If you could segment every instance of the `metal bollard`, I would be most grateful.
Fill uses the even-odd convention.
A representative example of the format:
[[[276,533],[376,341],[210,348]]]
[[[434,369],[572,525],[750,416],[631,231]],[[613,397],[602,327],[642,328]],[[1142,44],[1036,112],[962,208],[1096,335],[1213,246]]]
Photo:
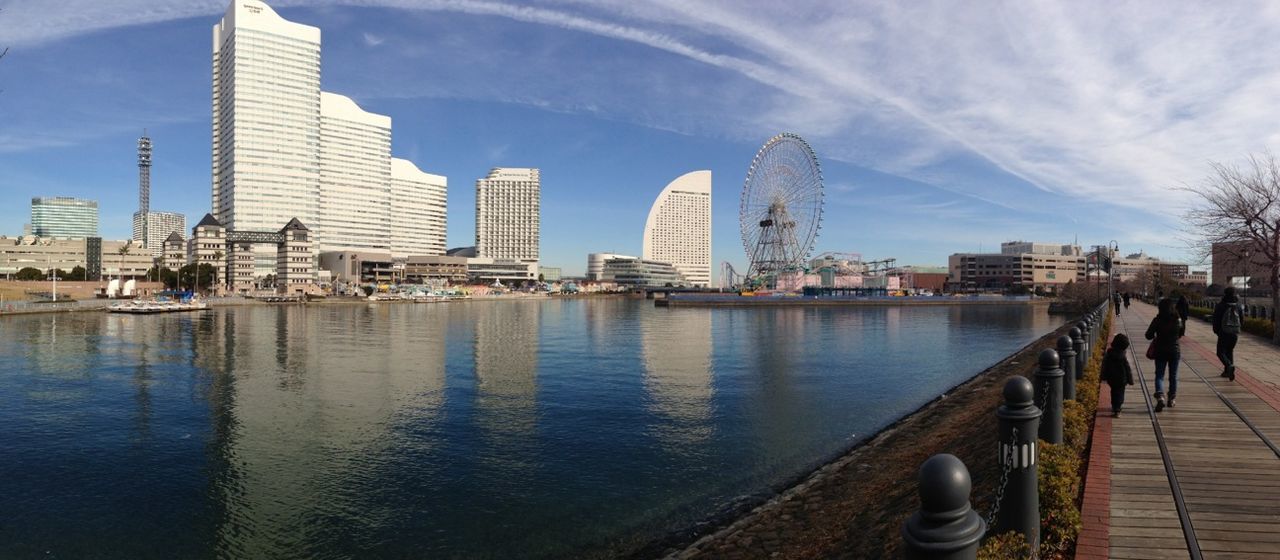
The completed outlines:
[[[1059,367],[1059,357],[1056,351],[1052,349],[1045,349],[1039,354],[1038,363],[1039,367],[1034,376],[1035,392],[1035,401],[1043,413],[1042,419],[1039,425],[1039,438],[1053,444],[1062,444],[1063,432],[1062,415],[1063,411],[1062,388],[1064,372]]]
[[[955,456],[946,453],[933,455],[922,464],[918,476],[919,492],[921,507],[904,522],[901,531],[905,547],[905,557],[910,560],[976,560],[980,540],[986,532],[986,524],[972,508],[970,502],[972,484],[969,472],[963,462]]]
[[[1090,343],[1089,332],[1089,326],[1085,320],[1077,323],[1076,328],[1080,330],[1083,345],[1080,351],[1081,361],[1082,365],[1088,363]],[[1083,365],[1077,370],[1083,372]]]
[[[1082,379],[1083,372],[1085,364],[1083,351],[1084,345],[1084,340],[1081,332],[1078,327],[1072,327],[1067,334],[1071,337],[1074,352],[1075,366],[1073,370],[1076,375],[1076,379]]]
[[[1001,486],[997,491],[997,514],[995,535],[1011,530],[1021,532],[1029,543],[1038,543],[1040,520],[1038,495],[1037,438],[1039,422],[1042,412],[1034,406],[1032,382],[1025,377],[1015,376],[1008,379],[1003,389],[1005,403],[999,407],[996,413],[999,423],[999,463],[1002,470]]]
[[[1076,380],[1079,379],[1075,372],[1077,364],[1076,358],[1076,354],[1073,348],[1074,344],[1071,336],[1065,335],[1057,338],[1057,351],[1059,356],[1061,369],[1064,371],[1063,384],[1063,396],[1064,400],[1076,400]]]

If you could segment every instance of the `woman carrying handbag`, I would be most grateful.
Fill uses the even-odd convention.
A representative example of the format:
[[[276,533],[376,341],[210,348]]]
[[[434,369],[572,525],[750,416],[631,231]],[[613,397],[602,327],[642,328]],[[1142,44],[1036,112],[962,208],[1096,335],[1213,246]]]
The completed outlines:
[[[1173,300],[1165,298],[1159,301],[1157,314],[1151,322],[1145,334],[1145,338],[1152,341],[1146,356],[1155,361],[1155,411],[1160,413],[1166,406],[1164,387],[1165,374],[1167,366],[1169,379],[1169,388],[1167,405],[1171,408],[1175,406],[1177,390],[1177,373],[1180,360],[1180,349],[1179,340],[1185,333],[1185,324],[1178,313]]]

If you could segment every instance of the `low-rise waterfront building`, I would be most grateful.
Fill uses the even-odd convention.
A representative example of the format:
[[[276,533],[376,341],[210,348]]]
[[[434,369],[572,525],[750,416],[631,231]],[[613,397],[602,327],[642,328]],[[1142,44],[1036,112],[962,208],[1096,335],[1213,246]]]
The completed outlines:
[[[394,259],[390,251],[328,251],[320,253],[320,268],[329,272],[332,280],[347,283],[356,283],[361,284],[398,282],[402,272],[396,268]]]
[[[307,227],[297,218],[292,219],[279,231],[240,231],[228,229],[211,214],[207,214],[193,229],[187,252],[189,262],[212,265],[215,270],[215,285],[224,286],[233,292],[244,293],[255,291],[259,283],[257,268],[257,246],[274,246],[276,285],[279,290],[291,293],[311,290],[318,279],[314,249],[316,241]]]
[[[539,266],[539,276],[542,281],[549,282],[556,282],[562,280],[562,269],[559,267],[549,267]]]
[[[1018,286],[1031,290],[1039,289],[1048,292],[1055,292],[1067,283],[1082,281],[1086,278],[1086,257],[1077,255],[1060,254],[1066,250],[1059,249],[1059,254],[1035,253],[960,253],[949,256],[949,288],[953,291],[1002,291]]]
[[[24,268],[34,268],[46,273],[58,269],[69,272],[77,266],[85,268],[87,280],[99,280],[105,278],[133,278],[142,279],[153,265],[153,258],[140,244],[130,240],[103,240],[97,237],[81,238],[58,238],[31,236],[20,236],[16,237],[0,236],[0,276],[11,276]]]
[[[588,254],[586,274],[586,280],[596,282],[603,280],[605,261],[612,259],[637,259],[633,256],[605,252],[607,253],[594,253]]]
[[[613,282],[620,286],[637,287],[687,287],[691,284],[679,271],[674,265],[665,262],[631,258],[616,258],[605,261],[603,273],[603,280],[607,282]]]
[[[455,256],[433,255],[412,255],[407,258],[404,267],[404,278],[407,283],[430,284],[440,284],[444,283],[455,284],[465,283],[468,279],[468,258]]]
[[[468,280],[472,282],[492,283],[499,282],[505,285],[514,285],[530,281],[536,281],[537,263],[524,261],[520,259],[499,259],[479,257],[467,258]]]
[[[162,266],[171,270],[177,271],[187,264],[186,242],[181,234],[177,232],[173,232],[164,240],[162,249],[163,253]]]

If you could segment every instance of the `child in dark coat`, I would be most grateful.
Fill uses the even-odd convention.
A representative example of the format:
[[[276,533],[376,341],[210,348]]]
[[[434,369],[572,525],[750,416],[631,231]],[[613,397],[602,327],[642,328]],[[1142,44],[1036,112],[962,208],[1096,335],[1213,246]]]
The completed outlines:
[[[1129,340],[1125,334],[1117,334],[1105,354],[1102,363],[1100,376],[1103,381],[1107,382],[1111,389],[1112,417],[1119,417],[1124,400],[1125,386],[1134,384],[1131,367],[1126,358],[1126,353],[1130,345]]]

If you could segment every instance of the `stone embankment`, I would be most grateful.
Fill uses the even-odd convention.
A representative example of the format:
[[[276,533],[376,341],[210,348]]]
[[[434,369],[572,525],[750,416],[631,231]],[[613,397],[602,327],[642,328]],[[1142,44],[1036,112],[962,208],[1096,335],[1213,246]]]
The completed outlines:
[[[996,464],[996,408],[1002,401],[1001,390],[1006,379],[1013,375],[1030,375],[1036,367],[1036,354],[1070,329],[1067,324],[1041,338],[917,410],[759,507],[689,544],[687,540],[647,551],[648,555],[677,559],[760,559],[897,558],[901,556],[899,530],[904,519],[917,508],[916,475],[920,464],[935,453],[946,452],[956,455],[970,468],[974,491],[974,505],[980,513],[988,511],[993,496],[981,494],[981,489],[995,489],[999,474]],[[964,364],[964,355],[957,355],[957,364]]]

